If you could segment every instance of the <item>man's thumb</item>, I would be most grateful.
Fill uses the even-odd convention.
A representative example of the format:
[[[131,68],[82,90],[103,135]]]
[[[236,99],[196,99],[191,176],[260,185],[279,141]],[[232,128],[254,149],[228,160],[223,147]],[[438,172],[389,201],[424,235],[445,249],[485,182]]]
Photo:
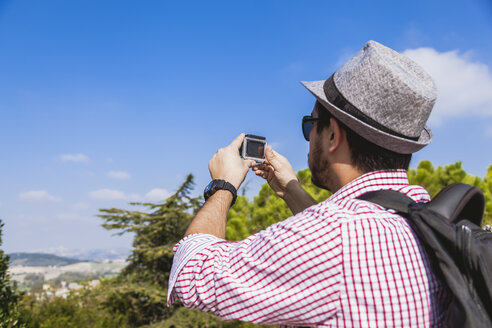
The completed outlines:
[[[272,148],[271,146],[267,146],[266,151],[266,158],[271,165],[275,167],[277,163],[276,162],[276,161],[278,157],[277,155],[278,155]]]

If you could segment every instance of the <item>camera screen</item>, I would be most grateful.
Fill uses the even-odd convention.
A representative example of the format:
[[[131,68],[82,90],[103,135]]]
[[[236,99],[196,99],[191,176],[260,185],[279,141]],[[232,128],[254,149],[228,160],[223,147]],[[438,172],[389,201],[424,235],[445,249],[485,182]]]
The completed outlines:
[[[266,143],[252,140],[248,140],[246,144],[246,152],[247,156],[257,158],[264,158],[265,144]]]

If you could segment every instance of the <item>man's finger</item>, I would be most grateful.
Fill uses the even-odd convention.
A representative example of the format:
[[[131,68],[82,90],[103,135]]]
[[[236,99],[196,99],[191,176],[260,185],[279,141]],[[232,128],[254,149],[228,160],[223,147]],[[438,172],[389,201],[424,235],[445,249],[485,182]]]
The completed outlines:
[[[258,176],[259,176],[264,179],[267,179],[268,175],[267,172],[263,171],[257,171],[254,173]]]
[[[242,133],[231,142],[230,146],[232,146],[238,149],[240,148],[244,140],[246,134]]]
[[[244,161],[246,166],[249,168],[255,167],[254,166],[256,163],[256,161],[252,160],[246,160]]]
[[[254,171],[255,170],[266,170],[268,166],[266,164],[262,163],[262,164],[255,165],[252,167]]]

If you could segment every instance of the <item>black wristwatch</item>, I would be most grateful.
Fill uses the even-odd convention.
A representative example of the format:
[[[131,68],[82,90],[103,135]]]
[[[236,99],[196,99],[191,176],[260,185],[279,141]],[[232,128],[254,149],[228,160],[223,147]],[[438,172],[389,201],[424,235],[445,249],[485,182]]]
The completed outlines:
[[[212,180],[207,186],[204,191],[204,195],[205,201],[215,193],[216,191],[221,190],[227,190],[231,192],[233,196],[232,202],[231,203],[231,207],[233,206],[236,200],[237,196],[237,191],[235,187],[230,183],[224,180],[216,179],[217,180]]]

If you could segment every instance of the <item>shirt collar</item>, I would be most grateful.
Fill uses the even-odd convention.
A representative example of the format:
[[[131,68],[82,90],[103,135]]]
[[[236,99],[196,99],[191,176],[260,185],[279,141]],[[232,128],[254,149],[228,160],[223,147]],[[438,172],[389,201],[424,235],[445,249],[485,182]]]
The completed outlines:
[[[347,198],[354,199],[367,192],[371,191],[387,189],[397,190],[409,185],[407,173],[402,169],[401,170],[381,171],[375,171],[367,173],[353,180],[341,188],[329,198],[329,201],[336,202]]]

